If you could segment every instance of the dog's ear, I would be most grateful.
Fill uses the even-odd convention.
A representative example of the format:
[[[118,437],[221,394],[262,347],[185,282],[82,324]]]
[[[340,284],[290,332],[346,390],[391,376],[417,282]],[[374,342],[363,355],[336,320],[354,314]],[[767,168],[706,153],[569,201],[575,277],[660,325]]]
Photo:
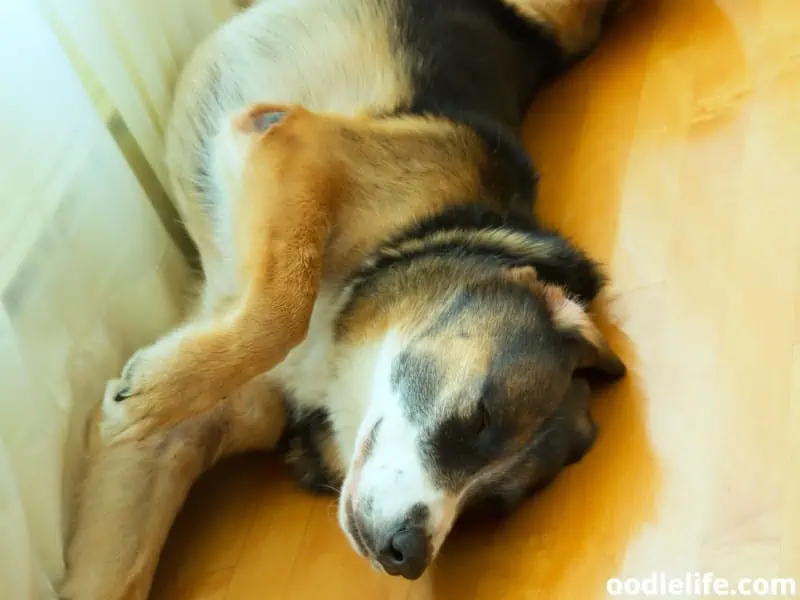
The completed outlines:
[[[594,444],[597,434],[597,427],[589,411],[590,388],[587,382],[583,379],[575,377],[573,380],[562,404],[562,410],[569,422],[570,441],[569,450],[566,458],[565,465],[572,464],[581,460]]]
[[[538,439],[533,449],[536,467],[528,484],[528,493],[534,493],[549,485],[565,467],[580,461],[594,445],[597,435],[597,428],[589,411],[590,387],[587,381],[574,376],[561,403],[542,427],[542,434]]]
[[[574,376],[562,402],[543,428],[546,432],[543,440],[541,440],[539,456],[543,472],[550,471],[555,472],[566,466],[580,461],[593,446],[597,435],[597,427],[590,413],[589,406],[591,391],[587,380]]]
[[[626,367],[619,357],[609,346],[606,340],[582,305],[568,297],[562,288],[544,283],[542,287],[542,293],[556,328],[574,346],[576,354],[575,368],[596,371],[613,381],[624,376],[626,372]]]
[[[556,330],[563,335],[566,342],[574,348],[575,356],[575,369],[595,371],[606,379],[615,380],[624,376],[626,372],[625,365],[610,347],[582,304],[569,297],[562,287],[539,280],[536,270],[529,266],[510,268],[505,275],[508,280],[527,287],[544,300]]]

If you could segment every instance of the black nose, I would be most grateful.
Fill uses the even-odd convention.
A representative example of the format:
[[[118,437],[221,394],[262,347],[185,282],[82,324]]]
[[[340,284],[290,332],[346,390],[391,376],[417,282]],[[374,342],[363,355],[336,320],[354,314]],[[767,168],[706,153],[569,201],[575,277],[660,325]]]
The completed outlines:
[[[404,526],[394,532],[378,553],[378,560],[387,572],[391,575],[399,575],[410,580],[418,579],[422,574],[427,566],[430,553],[430,546],[427,534],[421,527]]]

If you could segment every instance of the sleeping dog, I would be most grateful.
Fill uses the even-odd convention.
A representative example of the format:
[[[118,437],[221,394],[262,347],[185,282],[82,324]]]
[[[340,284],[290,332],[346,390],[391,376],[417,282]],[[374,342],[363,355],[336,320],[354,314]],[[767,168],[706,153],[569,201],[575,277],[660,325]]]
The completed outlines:
[[[131,358],[118,380],[111,381],[91,423],[88,464],[69,550],[63,597],[84,600],[145,599],[166,534],[192,483],[221,457],[254,449],[281,449],[302,485],[315,490],[340,490],[338,521],[351,546],[384,573],[416,580],[433,560],[457,517],[467,508],[489,504],[509,509],[591,448],[596,430],[588,411],[588,375],[621,378],[626,370],[586,311],[604,283],[598,265],[558,233],[541,229],[531,217],[537,177],[518,136],[522,118],[537,88],[589,52],[619,1],[595,0],[267,0],[240,12],[199,47],[181,76],[167,133],[166,156],[174,198],[200,255],[205,280],[192,318]]]

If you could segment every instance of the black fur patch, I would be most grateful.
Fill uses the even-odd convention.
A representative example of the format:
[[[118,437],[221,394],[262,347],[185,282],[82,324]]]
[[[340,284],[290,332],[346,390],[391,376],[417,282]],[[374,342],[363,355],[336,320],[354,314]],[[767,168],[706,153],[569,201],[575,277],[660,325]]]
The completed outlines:
[[[398,267],[424,257],[437,257],[457,261],[479,258],[500,267],[532,265],[542,280],[565,287],[576,299],[587,305],[597,296],[606,281],[598,265],[557,233],[536,228],[532,218],[504,216],[484,205],[471,203],[451,207],[440,213],[413,226],[401,235],[381,246],[354,276],[353,297],[358,296],[359,288],[384,271]],[[492,235],[499,232],[519,234],[529,247],[502,243]],[[462,232],[466,235],[455,238],[436,239],[438,234],[452,231]],[[403,244],[413,240],[421,241],[409,249],[403,249]],[[547,252],[536,252],[536,247],[546,247]]]
[[[426,113],[447,116],[464,123],[466,115],[479,115],[516,133],[535,91],[545,79],[562,68],[564,55],[555,40],[543,29],[525,21],[512,10],[497,0],[404,0],[400,5],[398,44],[412,55],[411,79],[414,96],[409,110],[416,113]]]
[[[429,469],[434,473],[436,483],[443,488],[452,491],[460,489],[469,478],[488,465],[490,461],[502,453],[507,435],[502,429],[496,426],[481,432],[477,431],[480,425],[475,412],[474,418],[465,419],[457,417],[451,417],[438,424],[434,435],[424,444],[424,452],[428,458]]]
[[[547,420],[513,466],[498,479],[475,491],[468,500],[465,513],[499,512],[506,514],[512,512],[521,501],[547,487],[565,467],[580,461],[595,443],[597,429],[589,412],[589,386],[584,380],[576,379],[555,413]]]
[[[332,435],[332,427],[327,409],[321,408],[295,416],[284,432],[277,450],[284,456],[284,460],[291,467],[299,486],[312,492],[327,494],[336,493],[341,483],[342,476],[326,460],[322,445],[329,442]]]
[[[482,167],[481,194],[486,202],[499,202],[512,214],[528,215],[532,212],[538,178],[532,163],[521,142],[519,131],[526,111],[539,87],[566,66],[564,54],[555,40],[546,29],[526,21],[506,5],[496,0],[406,0],[399,5],[397,46],[410,54],[412,99],[402,112],[440,116],[466,125],[476,132],[483,142],[487,162]]]

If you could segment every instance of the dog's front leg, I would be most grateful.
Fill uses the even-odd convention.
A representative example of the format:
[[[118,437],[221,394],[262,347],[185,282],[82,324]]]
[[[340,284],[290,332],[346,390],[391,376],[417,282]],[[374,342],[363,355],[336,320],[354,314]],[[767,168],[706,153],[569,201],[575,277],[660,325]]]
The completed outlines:
[[[326,119],[299,108],[258,106],[235,120],[229,132],[231,151],[243,165],[236,172],[230,191],[238,250],[236,267],[242,282],[242,296],[228,311],[207,320],[190,323],[134,355],[104,401],[103,436],[112,440],[142,439],[155,429],[166,427],[207,410],[250,379],[275,367],[305,337],[322,275],[324,250],[342,186],[343,172],[330,145],[326,145],[326,132],[334,129]]]

